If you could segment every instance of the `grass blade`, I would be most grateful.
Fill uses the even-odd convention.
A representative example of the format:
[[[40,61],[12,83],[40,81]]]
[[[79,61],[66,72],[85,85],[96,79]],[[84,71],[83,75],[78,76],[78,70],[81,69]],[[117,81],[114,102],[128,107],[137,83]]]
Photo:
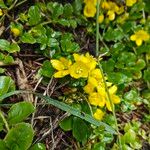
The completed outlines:
[[[67,112],[84,120],[96,126],[104,126],[106,131],[108,131],[113,134],[116,134],[116,131],[110,126],[103,122],[99,121],[98,121],[88,114],[84,113],[83,112],[78,110],[71,106],[57,100],[51,98],[47,96],[45,96],[39,93],[35,93],[33,92],[33,94],[44,100],[48,103],[62,110]],[[21,91],[20,90],[16,91],[10,92],[1,96],[0,97],[0,101],[13,95],[24,93],[32,93],[31,91]]]

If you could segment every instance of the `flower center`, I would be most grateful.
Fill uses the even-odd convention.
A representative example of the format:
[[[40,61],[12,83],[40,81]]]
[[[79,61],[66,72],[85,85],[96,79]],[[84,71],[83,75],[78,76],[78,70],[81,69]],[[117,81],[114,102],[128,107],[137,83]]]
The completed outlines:
[[[81,74],[83,71],[83,69],[79,68],[81,69],[76,70],[76,74]]]

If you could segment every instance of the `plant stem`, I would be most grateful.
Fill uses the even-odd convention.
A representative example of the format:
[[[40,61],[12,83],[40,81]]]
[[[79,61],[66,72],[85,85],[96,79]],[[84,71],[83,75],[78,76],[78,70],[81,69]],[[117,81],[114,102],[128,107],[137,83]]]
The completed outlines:
[[[102,0],[97,0],[97,7],[96,20],[96,57],[98,57],[99,53],[99,22],[98,21],[100,8],[100,1]]]
[[[117,134],[118,138],[118,141],[119,149],[122,150],[121,140],[118,126],[117,119],[115,112],[115,108],[110,96],[110,95],[106,82],[104,75],[103,70],[100,63],[99,64],[99,60],[98,63],[102,76],[105,88],[105,90],[107,94],[107,96],[111,106],[113,115],[115,119],[115,123],[116,129],[118,136]],[[101,33],[100,35],[99,28],[99,23],[98,21],[100,8],[100,4],[101,0],[97,0],[97,7],[96,22],[96,55],[98,58],[99,52],[99,39],[100,37],[102,41]]]
[[[16,1],[14,2],[13,3],[8,9],[9,10],[13,9],[16,4],[18,0],[14,0]]]
[[[116,129],[118,138],[118,143],[120,150],[122,150],[121,139],[118,126],[117,119],[115,111],[115,108],[111,98],[110,95],[106,82],[104,75],[103,70],[100,63],[98,62],[99,67],[102,75],[103,83],[104,81],[105,90],[107,94],[107,96],[111,106],[113,115],[114,116]]]
[[[15,7],[17,7],[21,5],[27,1],[29,0],[22,0],[22,1],[17,3]]]
[[[9,126],[1,110],[0,111],[0,116],[2,119],[4,123],[7,130],[7,131],[11,130],[9,128]]]

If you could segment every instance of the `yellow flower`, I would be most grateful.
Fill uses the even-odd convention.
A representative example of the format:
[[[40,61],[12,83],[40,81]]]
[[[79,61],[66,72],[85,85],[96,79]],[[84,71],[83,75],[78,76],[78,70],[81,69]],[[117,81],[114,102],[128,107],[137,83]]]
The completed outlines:
[[[104,1],[102,4],[101,8],[102,6],[102,8],[107,10],[110,9],[110,6],[108,2]]]
[[[88,60],[87,64],[88,66],[90,71],[94,69],[95,69],[95,68],[97,64],[96,60],[93,56],[88,53],[86,53],[85,56],[87,59]]]
[[[101,96],[99,93],[95,92],[92,93],[91,92],[88,99],[90,104],[96,106],[104,107],[105,105],[105,97]]]
[[[120,103],[120,99],[119,96],[116,95],[117,90],[117,86],[115,85],[113,85],[113,86],[109,88],[109,91],[111,99],[114,104],[116,104]]]
[[[51,60],[51,63],[54,69],[55,67],[55,69],[59,71],[55,73],[54,76],[56,78],[61,78],[69,74],[69,67],[70,67],[72,63],[71,60],[69,60],[65,58],[62,57],[58,60],[55,59]]]
[[[98,120],[102,120],[103,116],[104,116],[104,112],[100,109],[97,109],[93,116],[94,116],[94,118]]]
[[[106,2],[106,1],[102,3],[102,8],[108,10],[107,15],[109,20],[111,21],[115,19],[115,13],[120,14],[124,11],[123,7],[121,7],[119,8],[117,4],[113,2],[109,1],[110,2]]]
[[[94,92],[94,88],[93,84],[88,83],[85,87],[84,85],[84,88],[83,88],[85,92],[89,94]]]
[[[77,79],[80,78],[87,78],[88,76],[89,70],[87,66],[87,64],[86,66],[83,62],[79,61],[77,62],[76,62],[71,66],[69,70],[70,76]]]
[[[4,15],[3,14],[2,9],[0,9],[0,16]]]
[[[89,4],[90,3],[92,5],[96,5],[97,4],[97,0],[84,0],[84,3]]]
[[[113,85],[113,86],[109,88],[110,99],[111,99],[113,104],[117,104],[120,103],[120,99],[119,96],[116,95],[117,90],[117,86],[115,85]],[[108,99],[106,101],[106,106],[109,111],[112,111],[111,105]]]
[[[85,57],[84,55],[80,55],[75,53],[74,55],[73,53],[74,60],[77,62],[81,62],[85,64],[85,66],[86,64],[89,70],[90,71],[94,69],[95,69],[97,63],[95,59],[88,53],[85,54]]]
[[[104,15],[102,13],[100,16],[99,14],[98,22],[101,23],[104,21]]]
[[[96,13],[96,7],[95,6],[90,4],[91,3],[89,3],[85,5],[84,10],[84,15],[87,17],[94,17]]]
[[[136,42],[137,46],[141,46],[143,41],[148,41],[150,37],[148,33],[147,32],[143,30],[140,30],[135,33],[136,34],[131,35],[130,40],[131,38],[131,40]]]
[[[106,108],[110,111],[112,111],[112,108],[110,103],[108,99],[106,102]]]
[[[118,86],[114,85],[113,86],[109,88],[109,91],[110,95],[115,94],[117,91],[117,87]]]
[[[20,31],[18,28],[12,28],[11,31],[12,32],[14,36],[19,36],[21,32]]]
[[[115,12],[110,10],[110,11],[107,12],[108,18],[111,22],[112,21],[115,19]]]
[[[130,7],[134,5],[137,1],[138,0],[126,0],[126,6]]]
[[[95,69],[93,70],[89,73],[88,82],[89,83],[93,85],[95,87],[97,87],[98,86],[101,81],[102,83],[102,75],[100,69]]]

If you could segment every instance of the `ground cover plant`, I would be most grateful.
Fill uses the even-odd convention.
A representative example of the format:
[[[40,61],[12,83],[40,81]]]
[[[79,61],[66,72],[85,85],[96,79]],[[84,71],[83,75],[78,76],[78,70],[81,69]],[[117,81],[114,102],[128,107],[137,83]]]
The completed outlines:
[[[150,5],[149,0],[69,0],[37,0],[33,1],[25,0],[0,0],[0,150],[50,150],[56,149],[111,150],[146,150],[150,149],[150,65]]]

